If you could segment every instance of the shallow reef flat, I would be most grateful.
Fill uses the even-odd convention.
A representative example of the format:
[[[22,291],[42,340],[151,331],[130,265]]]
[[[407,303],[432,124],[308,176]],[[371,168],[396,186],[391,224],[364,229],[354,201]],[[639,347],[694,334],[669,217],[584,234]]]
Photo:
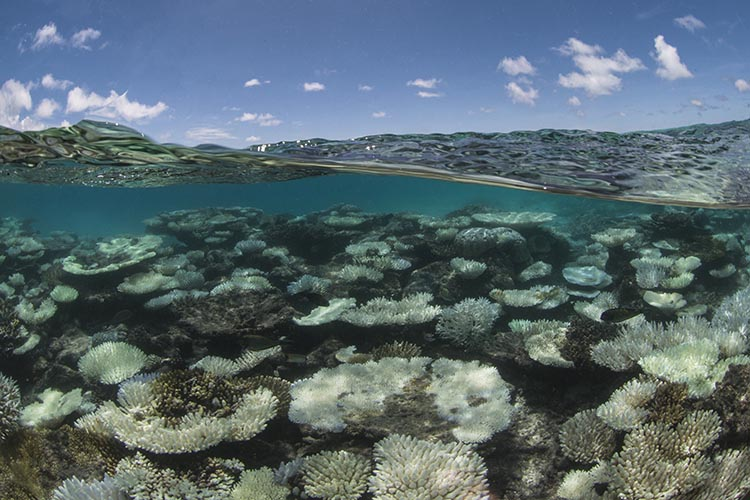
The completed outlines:
[[[40,233],[28,222],[9,217],[0,222],[0,499],[151,499],[274,500],[314,498],[345,500],[450,499],[454,500],[589,499],[742,499],[750,492],[750,268],[750,213],[661,207],[638,211],[572,212],[509,211],[474,204],[441,216],[412,213],[370,213],[348,204],[299,215],[271,214],[252,207],[220,207],[164,212],[145,220],[143,233],[88,239],[69,232]]]

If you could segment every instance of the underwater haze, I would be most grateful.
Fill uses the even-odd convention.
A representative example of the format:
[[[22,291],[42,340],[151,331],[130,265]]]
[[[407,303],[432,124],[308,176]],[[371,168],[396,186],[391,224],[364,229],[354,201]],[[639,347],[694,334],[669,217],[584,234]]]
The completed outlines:
[[[0,273],[0,500],[592,500],[738,500],[750,498],[750,150],[749,8],[742,2],[632,2],[625,6],[596,2],[424,2],[420,1],[134,2],[8,2],[0,29]]]

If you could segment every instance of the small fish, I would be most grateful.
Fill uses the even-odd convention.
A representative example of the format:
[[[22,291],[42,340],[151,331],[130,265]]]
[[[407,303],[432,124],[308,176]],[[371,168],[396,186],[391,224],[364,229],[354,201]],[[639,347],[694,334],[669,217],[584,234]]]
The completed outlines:
[[[641,309],[623,307],[619,307],[606,310],[600,314],[600,318],[602,321],[616,323],[624,321],[634,317],[641,313]]]
[[[109,323],[118,324],[126,321],[133,317],[133,313],[129,310],[125,309],[120,311],[113,316]]]

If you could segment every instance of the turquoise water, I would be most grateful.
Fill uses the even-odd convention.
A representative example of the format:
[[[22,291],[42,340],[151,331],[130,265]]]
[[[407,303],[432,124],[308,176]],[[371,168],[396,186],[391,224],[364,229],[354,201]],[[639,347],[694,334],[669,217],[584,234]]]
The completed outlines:
[[[2,171],[9,182],[0,185],[0,499],[188,499],[403,498],[438,499],[745,498],[750,488],[748,389],[750,385],[750,244],[744,187],[735,182],[746,169],[745,122],[646,134],[610,135],[558,130],[491,136],[398,136],[272,145],[258,151],[168,147],[134,140],[132,131],[96,125],[24,136],[5,130]],[[535,153],[526,166],[508,161],[521,138]],[[81,144],[82,131],[100,126],[104,137]],[[575,142],[605,144],[608,155],[578,146]],[[364,145],[387,144],[375,154]],[[638,170],[635,159],[651,162]]]

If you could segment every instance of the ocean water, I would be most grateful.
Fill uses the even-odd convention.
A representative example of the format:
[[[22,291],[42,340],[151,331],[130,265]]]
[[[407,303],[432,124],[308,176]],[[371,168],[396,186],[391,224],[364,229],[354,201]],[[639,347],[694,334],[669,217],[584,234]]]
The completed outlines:
[[[619,498],[740,499],[750,491],[750,366],[750,288],[746,176],[749,154],[748,121],[625,134],[568,131],[369,137],[345,141],[312,140],[235,150],[155,144],[132,129],[84,121],[73,127],[32,133],[0,129],[0,325],[0,493],[1,499],[178,498],[193,499],[376,498],[462,499]]]

